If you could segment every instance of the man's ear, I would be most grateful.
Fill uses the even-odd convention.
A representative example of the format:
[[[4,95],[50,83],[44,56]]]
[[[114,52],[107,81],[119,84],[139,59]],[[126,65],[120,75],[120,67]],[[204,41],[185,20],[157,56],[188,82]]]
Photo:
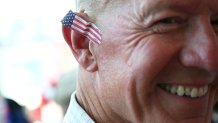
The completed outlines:
[[[80,33],[76,31],[74,31],[70,29],[63,26],[62,25],[62,29],[63,35],[65,40],[69,46],[74,56],[80,65],[81,66],[85,69],[90,72],[94,72],[98,69],[96,60],[93,54],[92,50],[90,50],[90,40],[84,36]]]

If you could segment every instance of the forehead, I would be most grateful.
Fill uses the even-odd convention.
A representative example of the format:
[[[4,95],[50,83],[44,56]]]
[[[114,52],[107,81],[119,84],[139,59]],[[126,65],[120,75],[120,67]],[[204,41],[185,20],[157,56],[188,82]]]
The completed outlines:
[[[172,9],[181,10],[190,13],[196,13],[201,12],[206,10],[213,11],[218,11],[218,0],[131,0],[135,7],[141,10],[143,10],[147,13],[151,11],[155,11],[168,8],[168,9]],[[147,11],[148,10],[150,11]]]

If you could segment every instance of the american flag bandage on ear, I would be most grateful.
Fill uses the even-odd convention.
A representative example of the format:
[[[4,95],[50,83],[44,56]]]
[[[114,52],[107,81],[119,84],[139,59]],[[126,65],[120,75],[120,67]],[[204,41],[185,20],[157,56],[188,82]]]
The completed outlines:
[[[97,26],[90,22],[88,22],[82,18],[80,17],[75,13],[70,10],[61,21],[63,25],[64,26],[80,33],[85,36],[96,44],[100,44],[101,42],[101,35],[102,35],[100,31],[97,27]]]

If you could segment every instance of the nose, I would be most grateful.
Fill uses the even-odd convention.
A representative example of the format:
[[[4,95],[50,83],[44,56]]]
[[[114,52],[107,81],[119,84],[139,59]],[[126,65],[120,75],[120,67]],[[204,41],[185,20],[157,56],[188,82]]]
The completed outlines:
[[[183,65],[189,67],[195,67],[207,70],[208,71],[218,72],[218,45],[217,36],[218,36],[215,32],[213,27],[210,22],[209,19],[200,18],[197,22],[190,27],[190,29],[191,31],[186,35],[185,44],[184,48],[182,49],[180,59]]]

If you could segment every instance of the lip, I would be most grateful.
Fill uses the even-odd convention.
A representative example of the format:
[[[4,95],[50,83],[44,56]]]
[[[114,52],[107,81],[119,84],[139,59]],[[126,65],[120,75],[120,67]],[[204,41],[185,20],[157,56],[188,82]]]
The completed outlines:
[[[165,84],[176,85],[180,85],[188,87],[197,87],[198,88],[204,86],[209,85],[214,81],[210,81],[202,79],[197,79],[199,80],[185,81],[185,79],[182,83],[177,81],[173,81],[169,82],[171,81],[165,81],[157,83],[160,84],[162,83]]]
[[[208,90],[207,94],[204,95],[204,96],[193,98],[188,97],[184,96],[179,96],[175,94],[173,94],[169,92],[168,92],[165,90],[159,87],[158,86],[159,90],[160,90],[164,93],[170,96],[171,96],[177,100],[180,100],[180,102],[185,101],[196,102],[200,102],[198,101],[203,102],[201,101],[206,100],[204,99],[208,96],[209,90]],[[187,86],[190,87],[198,87],[198,86]],[[203,87],[201,86],[199,84],[199,88],[200,87]],[[209,89],[209,84],[208,87]],[[184,84],[183,86],[185,86]]]
[[[175,99],[176,100],[180,100],[178,101],[185,104],[189,104],[191,105],[195,104],[196,106],[196,104],[200,105],[198,104],[199,102],[201,106],[202,104],[202,103],[206,101],[208,96],[209,90],[209,86],[211,85],[208,85],[208,90],[207,94],[201,97],[193,98],[183,96],[179,96],[175,94],[173,94],[169,92],[168,92],[165,90],[159,87],[158,87],[159,89],[158,90],[162,91],[163,94],[170,96],[170,97]],[[206,85],[204,84],[203,86],[202,84],[196,85],[189,85],[179,84],[177,85],[182,85],[188,87],[201,87]]]
[[[167,101],[168,102],[161,105],[167,107],[164,109],[168,110],[171,115],[175,115],[178,117],[184,116],[182,117],[184,118],[200,117],[204,117],[206,114],[208,109],[207,105],[209,100],[209,89],[207,94],[201,97],[194,98],[190,98],[182,96],[179,96],[168,92],[164,90],[157,86],[157,93],[160,99]],[[197,85],[200,86],[201,84]],[[169,105],[171,107],[168,107]],[[207,87],[209,88],[211,87]],[[166,106],[167,104],[168,106]]]

